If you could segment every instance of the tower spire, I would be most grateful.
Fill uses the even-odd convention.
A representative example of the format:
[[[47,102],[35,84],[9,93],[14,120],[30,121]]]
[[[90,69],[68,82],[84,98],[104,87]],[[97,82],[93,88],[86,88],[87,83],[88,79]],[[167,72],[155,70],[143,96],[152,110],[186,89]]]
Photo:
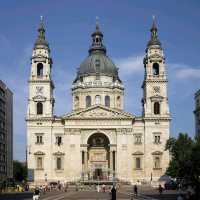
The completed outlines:
[[[153,20],[152,26],[150,30],[151,32],[151,36],[150,41],[149,41],[147,46],[150,47],[148,46],[156,45],[161,46],[161,44],[158,38],[157,31],[158,29],[157,28],[155,16],[154,15],[152,16]]]
[[[96,52],[100,52],[105,54],[106,53],[106,49],[104,45],[103,44],[103,34],[100,30],[99,22],[99,18],[97,16],[96,18],[96,23],[95,30],[92,34],[91,36],[92,38],[92,45],[91,45],[89,50],[89,54]]]
[[[99,18],[100,17],[96,16],[96,31],[99,31]]]
[[[48,49],[49,51],[49,45],[47,41],[46,42],[45,34],[44,19],[42,15],[40,18],[40,23],[38,29],[38,36],[35,43],[34,48],[36,49],[40,48],[44,49]]]

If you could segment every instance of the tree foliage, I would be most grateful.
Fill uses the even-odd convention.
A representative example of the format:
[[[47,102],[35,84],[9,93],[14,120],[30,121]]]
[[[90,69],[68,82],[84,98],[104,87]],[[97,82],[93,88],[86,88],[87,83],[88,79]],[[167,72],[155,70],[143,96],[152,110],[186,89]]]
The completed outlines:
[[[171,138],[167,141],[166,146],[166,150],[169,150],[171,158],[168,169],[167,168],[166,174],[172,176],[170,177],[179,178],[186,180],[195,186],[197,192],[199,190],[200,184],[200,139],[198,138],[194,140],[193,140],[185,133],[180,133],[177,139],[173,138]]]
[[[13,161],[13,176],[15,180],[16,181],[17,181],[21,182],[26,180],[27,178],[27,168],[25,164],[21,162],[17,161]]]

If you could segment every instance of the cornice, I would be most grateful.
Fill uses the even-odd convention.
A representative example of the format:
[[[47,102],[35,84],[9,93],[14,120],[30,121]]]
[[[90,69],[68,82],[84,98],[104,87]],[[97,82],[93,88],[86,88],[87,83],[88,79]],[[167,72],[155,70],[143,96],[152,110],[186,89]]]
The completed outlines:
[[[54,86],[53,80],[49,79],[44,80],[46,79],[35,79],[35,80],[30,78],[28,81],[28,83],[50,83],[53,88],[55,88],[55,84]]]
[[[54,122],[59,121],[57,122],[62,121],[62,118],[56,117],[57,118],[53,117],[28,117],[27,116],[26,121],[49,121]]]
[[[170,121],[173,119],[170,117],[144,117],[143,120],[146,121]]]
[[[145,83],[157,82],[161,82],[166,83],[169,81],[166,79],[146,79],[142,82]]]

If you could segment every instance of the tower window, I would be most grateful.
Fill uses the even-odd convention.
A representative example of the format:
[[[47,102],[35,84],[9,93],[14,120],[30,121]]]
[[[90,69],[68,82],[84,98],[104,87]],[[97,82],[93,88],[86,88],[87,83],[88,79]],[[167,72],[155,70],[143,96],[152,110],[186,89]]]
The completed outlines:
[[[158,63],[154,63],[153,66],[153,75],[159,75],[159,64]]]
[[[120,108],[121,106],[121,99],[119,95],[117,98],[117,107]]]
[[[43,104],[40,102],[38,102],[37,105],[37,114],[39,115],[43,114]]]
[[[38,63],[37,66],[37,75],[38,77],[42,77],[43,75],[43,64],[42,63]]]
[[[91,105],[91,96],[86,96],[86,107],[90,107]]]
[[[106,95],[108,96],[105,96],[105,106],[110,107],[110,96]]]
[[[157,144],[161,143],[160,136],[161,135],[154,135],[154,143]]]
[[[154,105],[154,114],[156,115],[160,114],[160,103],[159,102],[155,102]]]
[[[96,38],[96,43],[98,43],[99,42],[99,38]]]
[[[62,137],[60,136],[56,136],[56,143],[59,147],[62,143]]]
[[[140,135],[135,135],[135,144],[142,144],[142,136]]]
[[[36,144],[43,144],[43,139],[42,135],[37,135],[36,140]]]
[[[100,95],[96,95],[95,98],[95,102],[96,104],[100,104],[101,102],[101,96]]]

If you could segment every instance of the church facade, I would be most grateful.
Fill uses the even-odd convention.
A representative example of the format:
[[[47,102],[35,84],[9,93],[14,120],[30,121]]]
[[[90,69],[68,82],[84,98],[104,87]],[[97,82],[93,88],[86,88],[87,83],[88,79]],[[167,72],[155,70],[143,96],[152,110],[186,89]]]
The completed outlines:
[[[165,59],[162,47],[157,35],[157,28],[154,20],[151,30],[151,36],[146,49],[146,54],[144,58],[144,79],[142,85],[143,94],[142,101],[142,113],[140,117],[124,111],[124,85],[118,73],[118,69],[112,61],[107,55],[106,47],[103,44],[103,35],[97,23],[95,31],[92,34],[92,43],[89,49],[89,55],[80,65],[75,78],[72,84],[72,112],[59,116],[54,116],[54,84],[51,76],[53,63],[51,58],[49,45],[45,37],[45,28],[42,20],[38,29],[38,37],[35,42],[31,59],[31,67],[29,81],[29,92],[27,116],[26,120],[27,124],[27,158],[29,177],[30,180],[37,184],[46,182],[57,181],[75,181],[80,180],[84,181],[97,180],[119,180],[133,182],[138,180],[143,181],[157,180],[160,176],[164,174],[169,162],[169,152],[165,151],[165,144],[169,137],[170,125],[170,116],[167,92],[167,80],[165,63]]]

